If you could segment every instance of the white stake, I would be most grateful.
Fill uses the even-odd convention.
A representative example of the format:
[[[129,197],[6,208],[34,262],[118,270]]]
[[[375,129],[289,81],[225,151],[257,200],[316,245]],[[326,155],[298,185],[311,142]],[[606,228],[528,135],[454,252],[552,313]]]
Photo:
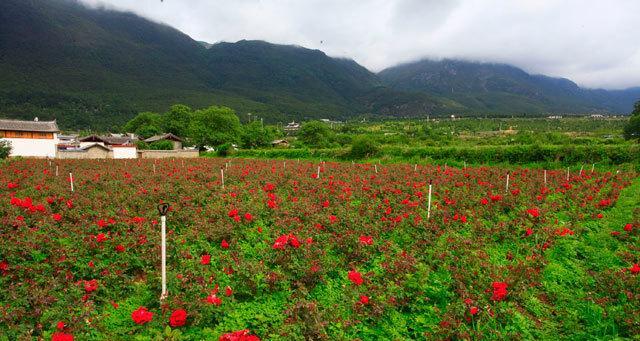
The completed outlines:
[[[417,164],[415,164],[414,167],[414,172],[417,172]]]
[[[544,173],[544,184],[546,188],[547,182],[547,171],[545,168]]]
[[[156,167],[154,163],[153,165],[153,171],[155,175],[156,173]]]
[[[569,171],[569,167],[567,167],[566,180],[569,181],[570,172]]]
[[[221,167],[220,169],[221,177],[221,183],[223,189],[225,185],[224,176],[224,168]]]
[[[72,173],[69,173],[70,183],[70,187],[72,192],[74,192],[74,182]]]
[[[592,164],[591,174],[592,173],[594,172],[595,164]]]
[[[317,169],[317,178],[320,179],[320,166],[318,166]]]
[[[429,184],[428,201],[428,213],[427,217],[429,220],[430,216],[431,205],[432,189],[432,181],[430,180]]]
[[[509,188],[509,181],[510,175],[511,174],[507,173],[506,180],[505,192],[508,192]]]
[[[283,169],[286,169],[286,161],[283,161]]]
[[[58,165],[56,165],[56,169],[55,174],[57,177],[59,174],[58,169]]]
[[[582,164],[580,170],[579,175],[582,176],[583,170],[583,166]]]
[[[374,164],[375,173],[377,174],[378,172],[377,165]]]
[[[161,219],[161,266],[162,286],[161,301],[168,296],[167,292],[166,275],[166,216],[162,214]]]

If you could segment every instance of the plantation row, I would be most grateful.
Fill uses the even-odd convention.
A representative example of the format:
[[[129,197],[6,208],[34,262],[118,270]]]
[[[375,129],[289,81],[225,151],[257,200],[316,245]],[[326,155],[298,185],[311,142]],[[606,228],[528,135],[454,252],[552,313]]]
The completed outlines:
[[[291,160],[203,159],[185,160],[109,160],[79,161],[13,160],[0,167],[0,327],[0,339],[39,338],[59,340],[76,339],[146,339],[150,338],[243,340],[512,338],[579,339],[593,337],[629,337],[640,334],[640,280],[639,219],[630,212],[639,203],[637,173],[570,172],[563,170],[502,169],[493,167],[461,168],[431,166],[296,162]],[[168,202],[167,227],[168,298],[160,302],[160,220],[156,205]],[[429,208],[429,183],[432,187],[431,212]],[[73,193],[68,173],[73,173]]]
[[[549,163],[555,162],[568,164],[597,163],[616,165],[627,163],[640,164],[640,146],[634,145],[596,145],[588,146],[584,145],[576,146],[548,145],[516,145],[514,146],[439,147],[403,147],[391,146],[383,147],[369,157],[385,157],[409,161],[422,159],[439,160],[457,160],[475,164],[488,163],[508,163],[512,164]],[[256,149],[237,151],[237,157],[286,158],[293,159],[300,158],[335,159],[351,159],[350,151],[346,149]]]

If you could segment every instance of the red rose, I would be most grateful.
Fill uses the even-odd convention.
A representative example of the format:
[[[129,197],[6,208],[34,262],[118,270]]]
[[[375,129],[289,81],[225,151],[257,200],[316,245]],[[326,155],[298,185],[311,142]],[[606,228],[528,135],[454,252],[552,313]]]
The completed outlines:
[[[507,293],[507,283],[503,282],[493,282],[492,286],[493,288],[493,294],[491,299],[495,301],[500,301],[504,299],[506,297]]]
[[[260,338],[254,335],[249,335],[249,330],[242,330],[234,332],[230,333],[224,334],[219,338],[219,341],[260,341]]]
[[[222,240],[221,245],[221,246],[223,249],[227,249],[229,248],[229,244],[226,240]]]
[[[55,332],[52,336],[51,340],[54,341],[73,341],[74,339],[73,335],[64,333],[62,332]]]
[[[363,284],[363,279],[361,275],[358,271],[354,270],[348,272],[348,279],[355,284],[359,286],[359,285]]]
[[[86,292],[89,293],[94,291],[98,289],[98,283],[96,279],[93,279],[89,281],[84,281],[84,287]]]
[[[206,265],[210,264],[211,259],[211,255],[206,254],[201,256],[201,260],[200,262],[202,265]]]
[[[359,299],[359,301],[361,304],[365,304],[369,303],[369,297],[365,295],[361,295]]]
[[[479,310],[478,308],[474,306],[475,307],[471,307],[469,311],[471,315],[475,315],[477,314]]]
[[[180,309],[173,311],[173,312],[170,317],[170,326],[173,327],[178,327],[182,326],[186,323],[187,313],[184,309]]]
[[[56,221],[61,221],[62,219],[62,215],[58,213],[56,213],[52,215],[52,218]]]
[[[143,307],[139,307],[138,309],[132,312],[131,317],[134,322],[139,325],[142,325],[152,321],[153,315],[153,313],[148,311],[147,308]]]
[[[633,265],[629,270],[632,274],[636,274],[640,273],[640,265],[638,263],[634,263]]]

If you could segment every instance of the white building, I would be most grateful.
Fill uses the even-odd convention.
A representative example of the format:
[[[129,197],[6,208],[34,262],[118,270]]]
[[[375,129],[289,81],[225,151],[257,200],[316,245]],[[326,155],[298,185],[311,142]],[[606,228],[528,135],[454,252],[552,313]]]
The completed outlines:
[[[0,140],[7,141],[11,144],[11,156],[36,157],[46,157],[55,158],[59,131],[56,121],[38,121],[37,118],[33,121],[28,121],[0,119]]]

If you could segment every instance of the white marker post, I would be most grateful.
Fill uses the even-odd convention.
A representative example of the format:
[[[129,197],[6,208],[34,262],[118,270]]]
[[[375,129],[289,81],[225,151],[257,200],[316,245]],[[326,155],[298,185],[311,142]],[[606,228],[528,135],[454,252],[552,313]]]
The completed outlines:
[[[417,164],[415,164],[414,167],[414,172],[417,172]]]
[[[223,190],[225,186],[224,175],[224,168],[222,167],[220,169],[221,179],[221,183]]]
[[[153,167],[153,173],[156,174],[156,166],[154,162]]]
[[[286,169],[286,161],[283,161],[283,170]]]
[[[375,173],[377,174],[378,172],[377,165],[374,164]]]
[[[74,192],[74,182],[72,173],[69,173],[70,185],[71,192]]]
[[[507,193],[509,189],[509,185],[510,173],[507,173],[506,180],[505,193]]]
[[[318,166],[317,169],[317,178],[320,179],[320,166]]]
[[[428,208],[427,219],[430,219],[431,202],[432,194],[432,180],[429,180],[429,184],[428,199]]]
[[[57,177],[59,175],[58,166],[59,165],[56,165],[56,169],[55,174]]]
[[[161,216],[161,272],[162,290],[160,298],[161,302],[168,297],[166,279],[166,214],[169,208],[169,204],[165,203],[158,205],[158,210]]]
[[[544,173],[544,184],[546,188],[547,182],[547,171],[545,168]]]
[[[595,164],[592,164],[591,174],[592,173],[594,172]]]
[[[566,180],[569,181],[570,174],[569,167],[567,167]]]
[[[582,164],[580,170],[579,174],[582,178],[583,172],[583,166]]]

